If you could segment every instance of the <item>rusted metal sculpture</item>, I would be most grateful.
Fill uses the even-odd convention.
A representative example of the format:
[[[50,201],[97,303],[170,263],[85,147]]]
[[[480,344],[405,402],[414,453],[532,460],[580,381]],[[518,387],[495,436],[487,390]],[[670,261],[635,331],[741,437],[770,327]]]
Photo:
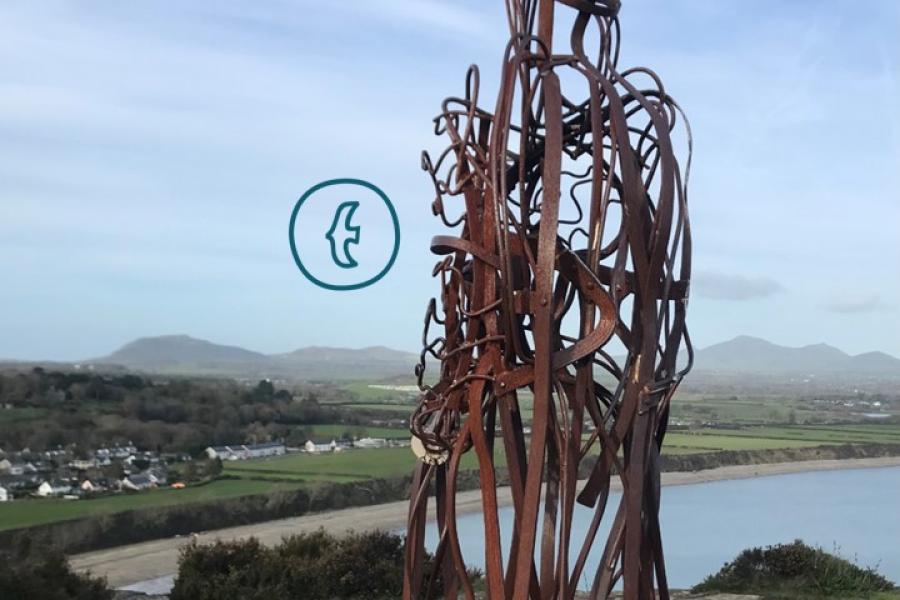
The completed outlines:
[[[590,598],[606,598],[621,579],[626,599],[669,598],[658,517],[660,497],[659,457],[673,393],[693,361],[685,323],[691,252],[686,192],[689,161],[684,171],[675,157],[675,144],[690,152],[690,136],[682,113],[653,72],[645,68],[619,69],[619,0],[506,0],[510,34],[495,111],[479,108],[479,71],[470,67],[463,97],[446,99],[435,132],[449,137],[450,145],[434,160],[424,153],[422,166],[433,178],[436,195],[432,211],[456,234],[435,236],[431,250],[444,257],[433,270],[441,282],[440,305],[433,299],[427,310],[419,382],[423,393],[410,425],[422,459],[415,471],[410,503],[404,598],[426,597],[440,584],[445,598],[474,598],[456,528],[455,497],[461,457],[470,450],[477,455],[483,505],[486,586],[489,599],[573,599],[609,501],[611,477],[621,478],[623,493],[590,590]],[[424,575],[423,559],[428,496],[434,490],[440,536],[435,558],[440,577]],[[502,477],[512,489],[514,524],[509,546],[501,545],[496,489]],[[575,500],[594,509],[586,538],[569,551]],[[567,52],[554,52],[554,20],[573,19]],[[438,382],[425,385],[425,361],[428,356],[440,362]],[[522,422],[527,392],[534,395],[530,430]],[[682,370],[675,364],[682,346],[688,351]],[[586,36],[596,40],[592,50],[585,47]]]

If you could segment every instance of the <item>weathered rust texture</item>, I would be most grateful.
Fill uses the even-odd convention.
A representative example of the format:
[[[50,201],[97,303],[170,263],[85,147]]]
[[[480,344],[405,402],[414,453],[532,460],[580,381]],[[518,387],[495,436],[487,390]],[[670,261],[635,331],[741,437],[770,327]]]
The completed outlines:
[[[404,598],[422,598],[441,586],[444,598],[474,597],[460,547],[455,509],[456,482],[462,456],[472,450],[478,459],[483,503],[486,589],[489,599],[572,599],[580,583],[590,583],[590,598],[606,598],[621,579],[625,599],[669,598],[658,517],[660,501],[659,458],[673,394],[693,361],[685,323],[691,252],[686,190],[689,161],[683,170],[672,147],[691,152],[687,121],[654,72],[644,68],[619,69],[619,0],[507,0],[510,40],[503,60],[499,93],[492,113],[479,107],[479,70],[473,66],[467,72],[464,97],[445,100],[434,131],[449,138],[449,146],[435,159],[424,153],[422,165],[434,182],[433,212],[452,233],[433,238],[431,250],[442,258],[433,271],[440,281],[440,297],[428,304],[418,376],[423,391],[410,428],[427,452],[415,471],[410,503]],[[433,490],[440,538],[435,557],[441,583],[423,573],[426,506]],[[501,545],[496,489],[498,468],[507,470],[515,514],[510,544]],[[576,500],[594,511],[586,539],[570,540]],[[592,550],[602,560],[596,573],[583,572],[603,518],[612,519],[607,543]],[[611,477],[620,477],[624,490],[618,507],[608,507]],[[426,385],[425,360],[439,362],[437,382]],[[571,22],[571,35],[557,42],[552,33]],[[521,407],[533,395],[530,430]],[[579,485],[579,467],[590,476]]]

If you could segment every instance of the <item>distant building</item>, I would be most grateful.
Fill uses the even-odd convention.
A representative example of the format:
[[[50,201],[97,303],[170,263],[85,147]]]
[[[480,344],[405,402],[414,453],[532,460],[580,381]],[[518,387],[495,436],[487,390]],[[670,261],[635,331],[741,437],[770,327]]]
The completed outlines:
[[[334,439],[330,443],[324,444],[317,444],[311,440],[308,440],[304,446],[304,451],[308,453],[327,453],[332,452],[336,449],[337,445]]]
[[[206,456],[210,459],[219,459],[223,461],[230,460],[244,460],[248,459],[261,458],[284,455],[286,452],[286,447],[281,441],[261,444],[209,447],[205,450]]]
[[[145,474],[150,478],[153,483],[159,486],[164,485],[168,483],[167,471],[163,468],[153,467],[155,468],[148,469]]]
[[[90,480],[86,479],[81,483],[80,488],[83,492],[89,493],[94,492],[98,489]]]
[[[121,480],[121,485],[122,489],[133,491],[144,491],[156,487],[157,485],[153,480],[150,475],[143,473],[141,474],[131,475]]]
[[[366,449],[377,448],[384,448],[388,446],[387,440],[383,438],[373,438],[367,437],[354,441],[354,447]]]
[[[34,466],[30,463],[12,463],[7,472],[11,475],[17,476],[24,475],[28,473],[34,473],[36,470]]]
[[[4,458],[5,459],[0,460],[0,473],[9,473],[11,469],[12,465],[10,461],[9,460]]]
[[[14,491],[33,490],[37,488],[45,479],[38,474],[28,474],[19,476],[7,475],[3,476],[0,480],[0,484],[10,492]]]
[[[7,489],[1,486],[0,487],[0,502],[7,502],[11,500],[11,496]]]
[[[213,460],[217,458],[224,461],[227,460],[237,460],[237,457],[230,446],[219,446],[217,447],[207,447],[205,451],[204,451],[208,459]]]
[[[71,486],[65,483],[59,482],[52,482],[44,481],[37,489],[36,494],[41,497],[63,496],[69,494],[72,490]]]
[[[248,453],[250,458],[259,458],[284,455],[286,452],[285,444],[278,442],[259,444],[248,446],[244,446]]]
[[[125,446],[116,446],[113,448],[100,448],[94,453],[95,457],[101,461],[112,459],[117,459],[121,460],[129,457],[137,452],[137,448],[132,444],[130,443]]]
[[[71,469],[82,471],[94,468],[98,466],[98,461],[91,459],[83,460],[77,459],[70,461],[69,466]]]

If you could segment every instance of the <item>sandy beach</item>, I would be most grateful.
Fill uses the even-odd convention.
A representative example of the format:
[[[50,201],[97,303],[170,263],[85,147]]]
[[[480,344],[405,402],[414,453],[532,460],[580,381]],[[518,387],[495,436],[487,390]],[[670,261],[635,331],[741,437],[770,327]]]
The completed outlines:
[[[267,544],[277,544],[284,536],[323,528],[335,534],[349,530],[395,529],[404,527],[408,508],[406,500],[376,505],[352,508],[200,533],[196,537],[199,543],[208,543],[217,539],[232,540],[255,537]],[[140,582],[169,577],[176,571],[179,548],[191,541],[187,536],[168,539],[157,540],[72,556],[71,561],[74,568],[107,577],[112,587],[124,587]],[[726,466],[703,471],[663,473],[662,480],[664,486],[686,485],[718,481],[816,471],[900,466],[900,456],[845,460],[817,460],[774,464]],[[479,490],[459,492],[457,502],[457,512],[461,514],[481,511],[481,495]],[[510,488],[500,488],[497,497],[502,507],[511,504]],[[618,481],[614,480],[613,490],[620,489]]]

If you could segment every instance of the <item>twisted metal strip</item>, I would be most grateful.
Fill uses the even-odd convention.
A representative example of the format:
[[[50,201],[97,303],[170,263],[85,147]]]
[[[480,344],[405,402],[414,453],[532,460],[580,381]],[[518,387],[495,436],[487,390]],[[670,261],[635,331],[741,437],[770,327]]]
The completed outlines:
[[[443,257],[433,271],[442,284],[440,297],[428,303],[418,375],[422,396],[409,424],[424,451],[413,481],[410,504],[404,598],[430,596],[438,578],[422,579],[428,493],[435,492],[440,538],[436,553],[445,598],[474,597],[456,529],[455,497],[462,454],[473,450],[478,460],[484,519],[486,583],[489,598],[573,599],[607,509],[611,479],[618,476],[624,488],[589,596],[605,599],[620,579],[627,599],[669,598],[659,523],[659,456],[674,391],[691,366],[693,356],[685,324],[691,250],[686,191],[690,160],[683,171],[675,156],[675,133],[685,129],[688,155],[692,146],[687,121],[654,72],[642,67],[619,71],[619,0],[541,0],[506,0],[510,37],[505,53],[498,96],[493,113],[479,107],[479,73],[475,66],[467,71],[464,97],[447,99],[435,121],[435,133],[449,138],[449,145],[434,161],[426,152],[421,162],[435,186],[434,213],[456,236],[436,236],[431,249]],[[499,478],[509,479],[515,516],[507,557],[500,541],[496,490]],[[576,556],[569,552],[576,501],[593,509],[593,517]],[[572,17],[568,54],[553,53],[556,11]],[[426,358],[440,361],[437,383],[425,385]],[[584,43],[589,26],[597,27],[599,43],[590,59]],[[533,395],[531,430],[525,426],[523,399]],[[681,347],[687,348],[688,364],[679,371],[677,361]],[[573,102],[568,91],[584,98]],[[540,565],[533,558],[540,545]]]

